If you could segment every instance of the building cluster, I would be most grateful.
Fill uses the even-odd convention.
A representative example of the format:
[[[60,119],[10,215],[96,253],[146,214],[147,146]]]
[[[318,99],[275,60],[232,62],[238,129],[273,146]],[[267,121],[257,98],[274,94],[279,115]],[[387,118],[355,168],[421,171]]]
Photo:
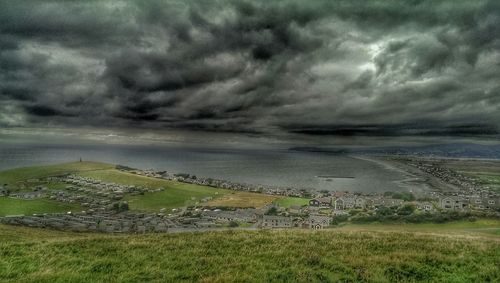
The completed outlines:
[[[12,198],[28,200],[37,199],[42,198],[46,196],[46,193],[43,191],[31,191],[27,192],[18,192],[6,193],[5,196],[8,196]],[[0,196],[2,196],[2,194],[0,191]]]
[[[429,196],[438,199],[438,206],[444,210],[496,210],[500,209],[500,195],[487,186],[483,185],[474,178],[465,175],[459,172],[440,166],[436,163],[429,161],[424,161],[420,160],[407,163],[410,165],[417,168],[421,171],[431,175],[436,178],[452,186],[449,190],[442,190],[429,193]]]
[[[9,190],[7,189],[2,185],[0,185],[0,197],[8,196],[9,194]]]
[[[9,196],[7,197],[19,199],[30,200],[46,197],[46,193],[44,192],[48,189],[47,188],[42,186],[35,186],[32,190],[28,191],[20,191],[10,192],[10,190],[4,185],[0,185],[0,197]],[[23,188],[26,189],[26,187]]]
[[[221,223],[235,221],[233,222],[251,223],[255,223],[259,220],[259,215],[263,215],[263,211],[259,209],[249,208],[244,209],[226,210],[216,209],[212,210],[208,209],[204,209],[202,215],[206,218]]]
[[[123,194],[127,193],[132,194],[138,194],[144,192],[157,192],[163,189],[156,189],[145,187],[141,187],[132,185],[128,185],[118,184],[110,182],[106,182],[99,180],[91,178],[74,175],[67,175],[69,176],[58,177],[54,177],[50,178],[52,181],[65,183],[79,187],[83,187],[87,189],[91,189],[106,193]]]
[[[216,223],[203,218],[180,217],[172,217],[161,214],[151,214],[126,212],[122,213],[104,212],[97,212],[95,213],[46,214],[27,216],[10,216],[0,218],[0,223],[12,225],[18,225],[32,227],[83,232],[125,233],[154,233],[195,230],[220,227]]]
[[[429,196],[426,201],[406,201],[378,194],[355,194],[349,193],[335,192],[330,195],[332,196],[315,198],[309,201],[309,207],[318,207],[331,208],[335,211],[344,211],[354,209],[375,210],[381,207],[401,207],[405,205],[412,205],[418,210],[428,212],[433,212],[455,210],[459,211],[474,210],[500,210],[500,197],[488,196],[484,197],[478,196],[465,197],[461,196],[440,194],[440,195],[433,194],[433,197]]]
[[[29,191],[22,191],[10,192],[2,186],[0,189],[0,196],[7,196],[13,198],[24,199],[28,200],[40,198],[48,198],[57,201],[67,203],[76,203],[88,209],[87,212],[105,211],[115,209],[116,205],[123,200],[126,193],[132,195],[147,192],[157,192],[164,189],[157,189],[105,182],[91,178],[72,175],[65,175],[67,176],[51,177],[37,181],[36,183],[43,183],[48,186],[36,186]],[[67,184],[64,189],[47,189],[52,184],[62,184]]]
[[[450,169],[445,167],[439,166],[437,163],[420,161],[410,162],[409,165],[417,168],[421,171],[431,175],[434,177],[439,179],[446,183],[451,185],[457,188],[461,192],[465,194],[474,195],[481,195],[485,194],[487,195],[491,193],[489,188],[485,188],[480,184],[474,178],[464,175],[459,172]]]
[[[304,218],[296,218],[287,216],[263,215],[259,227],[263,229],[282,228],[293,228],[316,229],[323,229],[331,225],[332,221],[332,217],[324,215],[310,215]]]
[[[201,178],[194,175],[183,173],[169,173],[164,171],[158,172],[151,170],[147,170],[143,171],[139,170],[130,171],[126,170],[129,172],[150,177],[159,178],[191,184],[194,184],[233,190],[253,192],[274,195],[297,197],[305,197],[310,192],[315,190],[311,189],[301,189],[289,187],[262,185],[239,183],[230,181],[211,178]]]

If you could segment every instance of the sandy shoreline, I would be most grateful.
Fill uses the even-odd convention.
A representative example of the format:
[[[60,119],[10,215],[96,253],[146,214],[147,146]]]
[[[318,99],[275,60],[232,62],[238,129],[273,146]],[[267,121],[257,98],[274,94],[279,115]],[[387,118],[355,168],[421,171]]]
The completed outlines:
[[[433,177],[417,169],[400,162],[389,159],[389,156],[380,156],[354,155],[350,155],[350,157],[377,164],[383,167],[384,169],[398,172],[405,176],[405,178],[401,180],[394,181],[398,186],[405,190],[407,190],[418,195],[423,194],[432,190],[432,185],[429,184],[429,180]]]

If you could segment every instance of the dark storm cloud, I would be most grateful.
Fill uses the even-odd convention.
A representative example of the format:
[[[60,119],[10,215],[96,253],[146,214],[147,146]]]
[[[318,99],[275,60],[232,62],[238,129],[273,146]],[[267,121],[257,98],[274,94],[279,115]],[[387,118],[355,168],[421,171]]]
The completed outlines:
[[[498,135],[500,131],[495,127],[490,125],[472,124],[450,125],[437,125],[422,123],[421,124],[415,123],[413,124],[374,125],[325,125],[321,126],[313,125],[309,126],[301,125],[295,130],[291,124],[289,130],[294,133],[323,136],[324,135],[353,136],[424,136],[447,135],[451,136],[460,135],[465,136],[488,135]]]
[[[474,135],[497,134],[500,122],[500,5],[497,1],[146,1],[5,1],[0,4],[0,126],[44,126],[51,125],[74,126],[170,128],[198,130],[263,133],[289,132],[316,135]]]

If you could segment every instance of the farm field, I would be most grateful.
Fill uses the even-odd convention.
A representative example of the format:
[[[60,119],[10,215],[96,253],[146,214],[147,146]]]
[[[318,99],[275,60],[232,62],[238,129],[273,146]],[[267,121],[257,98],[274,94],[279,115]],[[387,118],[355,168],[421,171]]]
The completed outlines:
[[[205,206],[224,207],[238,207],[242,208],[251,207],[260,208],[275,201],[280,199],[281,197],[277,196],[257,193],[245,192],[236,192],[234,191],[219,198],[211,200],[204,204]]]
[[[430,227],[427,231],[413,232],[396,228],[387,230],[385,225],[355,226],[320,231],[297,230],[228,231],[197,233],[133,235],[113,235],[61,232],[20,227],[0,226],[0,282],[136,282],[140,281],[161,282],[332,282],[411,282],[415,281],[438,282],[497,282],[500,277],[500,237],[493,235],[488,235],[470,231],[466,224],[458,223],[451,233],[449,227]],[[477,228],[490,226],[479,222],[474,224]]]
[[[27,200],[16,199],[5,197],[0,197],[0,217],[4,216],[13,215],[28,215],[46,213],[65,213],[70,211],[74,212],[84,210],[79,205],[62,203],[45,199]]]
[[[230,191],[226,190],[181,183],[175,183],[173,182],[168,185],[164,191],[152,193],[145,193],[144,195],[128,196],[125,199],[129,204],[131,210],[151,211],[157,211],[163,208],[169,209],[193,205],[199,204],[202,199],[207,197],[218,198],[230,193]]]
[[[294,205],[298,205],[301,206],[306,205],[309,203],[309,199],[305,198],[293,197],[283,197],[285,198],[281,198],[276,201],[277,204],[282,207],[288,208]]]

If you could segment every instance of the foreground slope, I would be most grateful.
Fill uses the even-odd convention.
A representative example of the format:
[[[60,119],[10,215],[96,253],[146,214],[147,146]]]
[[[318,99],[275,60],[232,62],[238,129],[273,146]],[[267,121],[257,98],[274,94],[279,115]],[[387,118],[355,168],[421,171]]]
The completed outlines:
[[[142,281],[165,282],[199,281],[204,282],[319,282],[345,281],[394,282],[431,281],[436,282],[497,282],[500,278],[500,243],[498,237],[471,233],[448,233],[442,229],[430,232],[372,231],[346,228],[338,230],[312,231],[306,230],[271,231],[236,231],[151,235],[122,235],[80,234],[42,230],[18,227],[0,226],[0,282],[137,282]]]

